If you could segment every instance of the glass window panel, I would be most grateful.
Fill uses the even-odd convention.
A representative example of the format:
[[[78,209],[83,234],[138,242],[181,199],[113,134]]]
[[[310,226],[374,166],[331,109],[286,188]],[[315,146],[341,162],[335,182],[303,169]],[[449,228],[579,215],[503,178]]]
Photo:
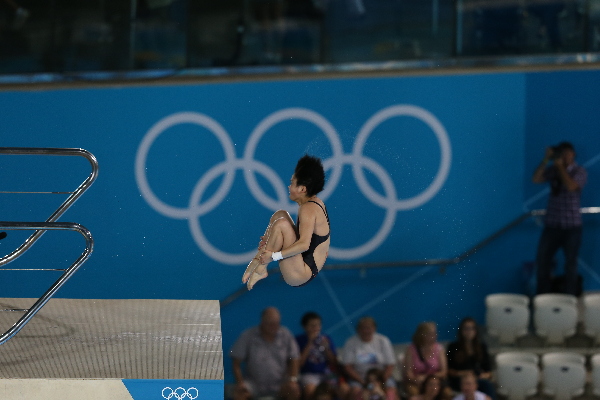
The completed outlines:
[[[556,55],[600,51],[600,0],[220,0],[51,0],[43,2],[32,0],[0,0],[0,74],[57,73],[139,71],[188,68],[197,69],[228,67],[371,63],[408,60],[453,60],[465,57]]]

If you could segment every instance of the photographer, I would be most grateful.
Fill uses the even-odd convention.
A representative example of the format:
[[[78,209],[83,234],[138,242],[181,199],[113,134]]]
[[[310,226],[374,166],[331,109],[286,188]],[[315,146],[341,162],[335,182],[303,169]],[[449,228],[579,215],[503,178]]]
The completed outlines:
[[[578,295],[577,278],[577,261],[579,248],[581,243],[582,225],[580,210],[581,191],[587,180],[587,171],[575,162],[575,151],[573,145],[568,142],[563,142],[556,146],[547,148],[544,158],[535,171],[532,178],[533,183],[549,183],[551,190],[544,222],[544,228],[539,243],[537,253],[537,294],[549,293],[552,289],[551,280],[554,264],[553,259],[559,248],[563,249],[565,260],[565,270],[564,293]]]

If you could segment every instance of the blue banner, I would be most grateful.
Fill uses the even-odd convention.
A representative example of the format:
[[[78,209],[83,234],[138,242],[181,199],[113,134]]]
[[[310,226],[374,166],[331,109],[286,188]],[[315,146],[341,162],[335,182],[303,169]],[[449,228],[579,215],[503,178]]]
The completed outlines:
[[[296,210],[287,197],[287,186],[297,159],[306,152],[323,158],[329,179],[321,196],[326,201],[332,221],[332,245],[328,263],[338,263],[452,257],[518,214],[522,190],[522,139],[524,132],[524,76],[519,74],[474,76],[354,79],[63,90],[2,93],[4,111],[0,123],[20,134],[6,136],[5,145],[20,146],[83,147],[95,154],[101,167],[97,183],[61,220],[79,222],[92,231],[97,243],[94,255],[74,279],[80,283],[66,285],[60,294],[67,297],[130,298],[222,298],[238,287],[243,266],[251,259],[269,216],[277,209]],[[5,197],[7,218],[43,218],[53,209],[46,204],[29,208],[29,215]],[[54,181],[53,168],[28,159],[23,167],[44,182],[44,188]],[[23,287],[17,282],[6,295],[23,293]],[[2,187],[25,185],[9,185],[14,174],[6,174]],[[58,175],[59,190],[64,188],[65,173]],[[1,244],[6,247],[17,244],[8,238]],[[498,165],[497,154],[504,154],[503,163]],[[57,247],[54,243],[46,249],[52,253]]]
[[[164,399],[171,400],[220,400],[224,399],[224,388],[223,381],[211,380],[160,380],[146,379],[142,380],[136,379],[122,381],[134,400],[160,400]]]

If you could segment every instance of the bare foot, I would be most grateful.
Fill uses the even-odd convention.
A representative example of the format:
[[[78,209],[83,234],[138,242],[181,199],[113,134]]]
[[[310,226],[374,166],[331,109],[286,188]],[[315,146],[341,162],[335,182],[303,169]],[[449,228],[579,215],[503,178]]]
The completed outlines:
[[[261,264],[254,269],[254,273],[251,276],[247,283],[247,287],[250,291],[256,283],[260,280],[266,278],[268,275],[266,265]]]
[[[248,265],[243,275],[242,279],[242,283],[245,284],[253,273],[259,264],[259,262],[258,258],[253,258]]]

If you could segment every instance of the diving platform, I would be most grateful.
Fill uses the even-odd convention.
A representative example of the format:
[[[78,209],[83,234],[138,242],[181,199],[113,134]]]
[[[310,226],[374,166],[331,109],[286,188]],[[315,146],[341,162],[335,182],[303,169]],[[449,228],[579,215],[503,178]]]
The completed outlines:
[[[0,398],[40,398],[34,393],[44,393],[43,399],[71,399],[70,392],[77,398],[123,400],[156,398],[187,399],[222,399],[224,374],[219,302],[215,300],[97,299],[64,299],[52,298],[20,332],[0,347]],[[0,328],[7,329],[19,319],[23,312],[13,310],[28,309],[37,299],[0,298]]]

